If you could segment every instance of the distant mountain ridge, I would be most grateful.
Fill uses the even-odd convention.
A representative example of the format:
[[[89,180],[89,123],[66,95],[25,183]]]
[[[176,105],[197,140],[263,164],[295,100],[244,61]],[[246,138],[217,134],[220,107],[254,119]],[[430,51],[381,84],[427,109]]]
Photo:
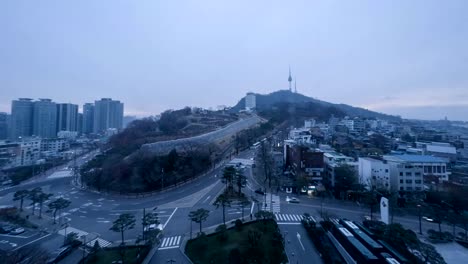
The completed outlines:
[[[279,90],[266,95],[260,94],[255,93],[256,97],[256,106],[258,110],[262,110],[270,108],[278,103],[292,103],[296,104],[307,103],[315,103],[322,106],[330,107],[334,107],[342,111],[347,115],[351,117],[355,117],[376,118],[390,120],[400,120],[400,117],[377,112],[369,110],[362,108],[352,106],[345,104],[336,104],[324,101],[309,97],[299,93],[295,93],[288,90]],[[230,110],[237,112],[245,108],[245,96]]]

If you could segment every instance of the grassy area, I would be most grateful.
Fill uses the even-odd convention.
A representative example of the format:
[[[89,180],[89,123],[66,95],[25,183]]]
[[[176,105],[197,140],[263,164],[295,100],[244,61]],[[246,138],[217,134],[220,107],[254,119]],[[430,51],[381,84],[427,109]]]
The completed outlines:
[[[286,258],[283,245],[283,240],[276,223],[272,220],[267,220],[263,221],[258,221],[242,225],[242,226],[229,229],[224,232],[220,232],[207,236],[203,235],[195,239],[189,241],[186,248],[186,253],[194,264],[215,263],[267,263],[271,264],[280,263],[286,263]]]
[[[85,263],[88,264],[95,264],[93,263],[99,264],[103,263],[104,264],[112,263],[114,261],[121,261],[121,256],[119,248],[107,248],[97,252],[96,254],[92,254],[88,256]],[[150,249],[147,247],[128,247],[125,249],[124,260],[124,264],[136,264],[141,263],[148,253]]]

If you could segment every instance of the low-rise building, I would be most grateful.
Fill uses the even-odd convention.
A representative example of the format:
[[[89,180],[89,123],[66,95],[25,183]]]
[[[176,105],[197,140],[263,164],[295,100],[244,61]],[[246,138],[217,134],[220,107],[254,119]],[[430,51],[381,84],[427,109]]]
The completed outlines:
[[[360,157],[358,160],[359,166],[359,182],[369,190],[373,188],[391,190],[390,173],[390,165],[385,161],[371,158],[363,157],[365,158]]]
[[[358,173],[358,168],[359,164],[351,157],[342,154],[335,151],[324,151],[323,158],[324,156],[325,174],[324,172],[323,184],[328,187],[335,187],[335,169],[342,166],[348,166],[357,171]]]
[[[422,174],[421,182],[435,177],[439,179],[439,181],[448,181],[450,173],[447,169],[448,160],[444,158],[437,157],[425,155],[412,155],[404,154],[402,155],[388,155],[383,157],[390,165],[399,169],[398,176],[404,176],[402,177],[413,176],[417,176],[408,180],[404,179],[404,183],[410,183],[410,180],[417,180],[419,185],[419,178]],[[404,187],[404,191],[408,186],[399,186],[398,190],[402,190],[401,187]],[[400,182],[400,179],[397,181]]]

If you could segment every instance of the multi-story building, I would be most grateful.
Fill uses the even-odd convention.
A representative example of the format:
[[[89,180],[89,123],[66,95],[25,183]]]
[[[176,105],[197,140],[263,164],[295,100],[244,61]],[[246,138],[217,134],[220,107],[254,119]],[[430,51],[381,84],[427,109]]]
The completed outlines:
[[[256,95],[253,93],[248,92],[245,98],[245,108],[247,111],[252,110],[256,108]]]
[[[94,108],[95,110],[94,104],[90,103],[85,103],[83,106],[83,116],[82,133],[84,134],[88,134],[93,133],[94,119]]]
[[[34,105],[33,110],[33,135],[43,138],[56,138],[56,123],[57,113],[56,104],[50,99],[39,99],[39,101],[36,101],[32,104]]]
[[[11,106],[10,132],[9,139],[16,140],[20,137],[28,137],[32,135],[33,131],[33,105],[32,99],[26,98],[20,98],[17,100],[13,100]]]
[[[3,140],[8,138],[8,131],[9,115],[6,113],[0,112],[0,140]]]
[[[359,168],[359,182],[369,190],[374,188],[379,189],[383,189],[390,190],[391,188],[390,169],[390,165],[385,161],[371,158],[363,157],[358,158]]]
[[[289,135],[289,139],[292,140],[297,143],[306,144],[315,144],[316,142],[313,138],[311,133],[310,130],[311,129],[303,128],[296,128],[298,129],[294,129],[290,130]]]
[[[118,130],[122,128],[123,118],[123,112],[124,106],[120,101],[116,101],[109,98],[104,98],[98,101],[95,101],[94,118],[94,127],[93,129],[94,133],[101,133],[105,132],[109,129],[116,129]]]
[[[41,141],[40,150],[41,152],[45,152],[46,151],[57,153],[62,151],[67,150],[70,148],[70,145],[68,141],[64,139],[44,139]]]
[[[409,180],[418,180],[417,185],[420,179],[422,183],[427,182],[431,182],[435,177],[440,181],[448,181],[450,173],[447,169],[448,160],[443,158],[425,155],[412,155],[404,154],[402,155],[387,155],[383,157],[390,165],[399,169],[398,176],[408,177],[413,176],[414,179],[410,178],[407,182],[405,178],[403,183],[410,183]],[[412,186],[400,186],[407,190],[406,187],[414,187]],[[406,171],[400,171],[402,170],[408,170]]]
[[[315,127],[316,123],[316,120],[314,119],[308,119],[310,120],[305,120],[304,123],[304,128],[309,129]]]
[[[19,143],[5,143],[1,144],[0,142],[0,168],[5,168],[16,167],[16,157],[20,156],[21,150]]]
[[[323,158],[324,156],[325,172],[325,176],[323,180],[324,185],[330,187],[335,187],[335,172],[336,168],[343,166],[348,166],[358,172],[358,162],[355,162],[353,158],[334,151],[324,151]]]
[[[56,132],[63,131],[78,131],[78,105],[67,103],[60,103],[62,104],[57,104],[57,127]]]

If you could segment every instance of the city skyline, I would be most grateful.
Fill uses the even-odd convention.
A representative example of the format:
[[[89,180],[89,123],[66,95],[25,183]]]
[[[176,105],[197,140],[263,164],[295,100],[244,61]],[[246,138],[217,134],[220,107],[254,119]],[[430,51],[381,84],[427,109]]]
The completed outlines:
[[[394,1],[387,3],[364,1],[359,4],[324,1],[283,3],[255,2],[220,3],[216,1],[169,3],[153,1],[134,3],[100,1],[100,2],[59,3],[46,1],[24,4],[21,0],[0,4],[0,23],[6,25],[0,29],[0,33],[7,41],[1,44],[0,54],[4,62],[0,67],[2,92],[0,111],[10,112],[10,101],[22,97],[51,98],[55,101],[80,105],[104,97],[112,97],[126,103],[126,115],[147,116],[186,106],[213,107],[220,105],[232,106],[249,91],[264,94],[288,88],[288,64],[297,83],[297,89],[302,94],[333,103],[344,103],[406,118],[467,120],[468,95],[466,70],[468,22],[464,18],[468,5],[463,0],[441,4],[437,1]]]

